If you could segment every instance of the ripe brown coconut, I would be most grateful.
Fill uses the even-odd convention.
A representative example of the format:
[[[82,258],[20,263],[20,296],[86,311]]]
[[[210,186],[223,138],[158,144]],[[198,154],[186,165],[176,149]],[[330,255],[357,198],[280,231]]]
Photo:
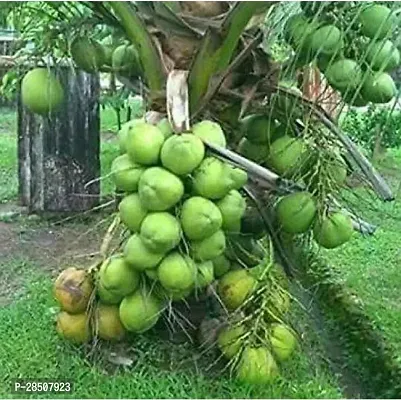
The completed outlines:
[[[206,18],[217,16],[227,11],[228,7],[227,2],[203,1],[181,1],[180,4],[181,11],[183,14],[187,14],[195,17]]]
[[[54,297],[59,302],[61,309],[71,314],[76,314],[84,312],[86,309],[93,289],[93,285],[91,279],[86,270],[82,270],[71,267],[63,271],[56,280],[54,286]]]

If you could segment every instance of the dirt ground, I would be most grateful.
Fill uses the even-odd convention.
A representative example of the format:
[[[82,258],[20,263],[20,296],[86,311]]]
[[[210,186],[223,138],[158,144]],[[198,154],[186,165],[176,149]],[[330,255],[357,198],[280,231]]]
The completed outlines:
[[[9,303],[11,293],[19,292],[24,287],[24,275],[28,272],[41,271],[53,276],[57,275],[60,270],[69,266],[88,267],[99,259],[99,249],[108,226],[112,220],[112,216],[105,213],[101,215],[96,215],[86,221],[77,217],[69,220],[54,217],[50,220],[27,215],[23,209],[15,205],[0,205],[0,306]]]

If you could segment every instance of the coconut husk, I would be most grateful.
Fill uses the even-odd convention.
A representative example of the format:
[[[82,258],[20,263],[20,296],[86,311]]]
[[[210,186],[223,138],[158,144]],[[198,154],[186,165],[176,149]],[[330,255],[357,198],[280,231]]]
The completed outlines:
[[[173,35],[175,34],[164,37],[162,41],[162,47],[163,51],[174,63],[174,69],[188,69],[191,62],[197,50],[200,41],[197,39],[183,36]]]
[[[202,18],[208,18],[217,16],[227,11],[228,7],[226,2],[205,1],[182,1],[178,3],[180,3],[181,13]]]

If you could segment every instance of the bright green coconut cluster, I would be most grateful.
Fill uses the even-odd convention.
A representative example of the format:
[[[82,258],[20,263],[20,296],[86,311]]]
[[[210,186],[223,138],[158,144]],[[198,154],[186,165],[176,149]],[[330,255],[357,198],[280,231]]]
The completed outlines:
[[[287,21],[284,31],[285,38],[295,51],[298,57],[298,65],[303,65],[315,62],[326,78],[330,85],[341,93],[344,101],[349,104],[356,106],[364,106],[368,103],[386,103],[393,99],[396,94],[396,86],[389,72],[395,69],[400,63],[400,52],[390,39],[396,25],[396,18],[394,14],[388,7],[375,3],[347,9],[345,5],[335,12],[345,14],[334,23],[327,15],[325,7],[316,2],[304,2],[315,3],[318,14],[310,12],[311,4],[304,6],[302,13],[291,16]],[[350,30],[348,26],[343,26],[346,20],[353,21]]]
[[[120,304],[120,315],[122,323],[128,331],[141,332],[152,327],[156,321],[166,300],[179,301],[197,290],[202,290],[230,268],[229,262],[224,255],[227,245],[227,235],[240,232],[241,220],[246,208],[246,202],[240,191],[247,180],[247,174],[240,169],[232,166],[208,154],[204,142],[211,142],[226,147],[226,139],[220,126],[215,122],[206,120],[194,124],[190,132],[174,135],[166,119],[156,125],[152,125],[139,118],[125,124],[119,134],[121,154],[114,161],[110,170],[117,189],[125,193],[119,205],[119,217],[131,236],[124,243],[121,255],[117,258],[121,270],[111,268],[116,261],[112,260],[99,273],[98,295],[103,302],[109,304]],[[132,305],[146,300],[151,302],[151,315],[145,325],[140,311],[141,307]],[[112,277],[118,284],[108,282],[104,271],[110,271]]]

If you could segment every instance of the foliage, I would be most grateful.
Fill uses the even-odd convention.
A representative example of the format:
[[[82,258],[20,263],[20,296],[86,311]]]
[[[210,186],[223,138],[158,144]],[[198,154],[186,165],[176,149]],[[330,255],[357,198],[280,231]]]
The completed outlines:
[[[377,136],[380,132],[382,136],[381,145],[385,148],[391,148],[401,146],[401,112],[398,110],[393,110],[387,107],[380,107],[370,104],[366,111],[362,112],[354,109],[348,111],[342,121],[342,128],[358,144],[369,151],[373,152]]]

